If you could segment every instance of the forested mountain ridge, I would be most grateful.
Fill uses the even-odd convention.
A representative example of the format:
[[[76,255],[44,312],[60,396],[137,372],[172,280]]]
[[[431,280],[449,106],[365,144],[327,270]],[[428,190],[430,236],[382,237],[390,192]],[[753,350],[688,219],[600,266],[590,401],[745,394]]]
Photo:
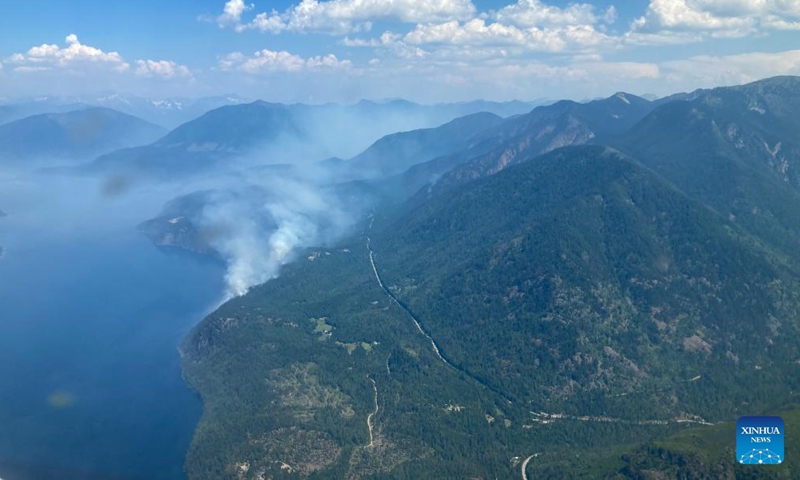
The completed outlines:
[[[555,151],[457,191],[454,195],[433,199],[375,238],[375,251],[384,269],[385,282],[397,291],[398,298],[429,321],[430,332],[457,363],[517,398],[531,399],[547,410],[579,404],[579,413],[594,414],[630,411],[633,399],[627,398],[621,411],[612,399],[637,392],[642,409],[667,414],[680,405],[684,412],[710,417],[739,414],[736,396],[708,404],[695,388],[737,388],[711,373],[723,363],[737,370],[738,377],[783,387],[800,351],[788,331],[773,338],[763,333],[778,328],[799,328],[793,320],[797,306],[797,271],[725,219],[691,199],[639,163],[604,147],[573,147]],[[789,370],[768,381],[760,370],[779,350]],[[676,382],[701,375],[708,380],[679,389],[669,401],[658,392],[678,388]],[[532,356],[531,346],[542,346],[546,351]]]
[[[619,92],[609,98],[583,103],[561,101],[551,105],[538,107],[527,114],[508,119],[503,124],[482,133],[480,145],[483,149],[475,154],[462,156],[457,163],[440,165],[431,162],[441,176],[434,186],[434,190],[445,190],[481,177],[493,174],[511,165],[564,146],[588,144],[598,136],[625,131],[654,109],[656,104],[634,95]]]
[[[197,119],[177,127],[153,145],[160,147],[202,150],[215,150],[239,152],[245,152],[254,147],[267,144],[282,135],[302,137],[303,133],[294,121],[288,107],[278,104],[258,101],[248,104],[224,106],[208,112]]]
[[[798,478],[798,468],[796,462],[788,461],[780,465],[771,465],[765,468],[751,465],[741,465],[735,461],[736,449],[731,439],[735,434],[735,423],[729,422],[716,425],[691,428],[641,445],[614,447],[578,456],[570,455],[566,450],[543,453],[537,456],[529,463],[528,478],[570,479],[575,478],[592,478],[608,480],[651,479],[768,479],[770,480]],[[797,438],[800,415],[797,404],[790,404],[786,408],[765,413],[782,417],[785,422],[786,450],[785,459],[797,458],[800,453],[800,443]]]
[[[307,134],[296,124],[287,106],[263,102],[254,102],[249,104],[222,106],[174,129],[162,138],[152,144],[120,150],[101,156],[83,168],[90,172],[131,173],[167,178],[186,175],[208,169],[225,160],[236,156],[249,154],[258,148],[265,149],[277,141],[300,142]]]
[[[451,151],[431,159],[422,154],[415,157],[416,163],[400,174],[385,173],[385,178],[371,181],[371,187],[390,202],[401,202],[418,193],[422,198],[411,203],[422,201],[430,193],[447,190],[452,187],[485,176],[493,174],[511,165],[560,147],[588,143],[599,134],[622,131],[649,113],[657,104],[629,94],[620,92],[610,97],[585,103],[562,101],[549,105],[536,107],[530,112],[508,118],[477,133],[470,132],[469,141],[464,143],[458,148],[452,148],[449,135],[440,138]],[[468,120],[473,124],[472,117],[458,119],[450,124]],[[430,186],[429,192],[419,190],[425,186]],[[429,131],[436,134],[443,126]],[[418,136],[423,131],[407,133]]]
[[[193,330],[182,347],[185,375],[207,404],[186,463],[190,478],[329,477],[449,478],[518,476],[522,459],[555,443],[584,449],[656,439],[681,425],[727,420],[746,412],[779,406],[798,385],[798,271],[729,220],[687,196],[656,173],[611,148],[591,146],[560,149],[439,195],[397,219],[377,215],[373,225],[335,249],[310,251],[275,279],[224,305]]]
[[[507,166],[561,146],[587,143],[599,133],[620,131],[651,111],[655,104],[639,97],[621,92],[607,98],[582,104],[568,101],[537,107],[529,112],[504,119],[492,113],[480,112],[456,118],[436,127],[405,131],[384,136],[357,155],[347,160],[332,158],[305,167],[302,163],[275,173],[294,177],[304,170],[327,178],[324,188],[335,191],[352,210],[358,211],[371,209],[373,204],[390,204],[401,203],[419,192],[421,188],[432,183],[437,190],[501,170]],[[269,147],[269,134],[274,138],[304,138],[311,142],[320,133],[301,126],[303,116],[326,110],[337,111],[344,108],[336,105],[313,107],[302,105],[285,106],[257,102],[252,104],[221,108],[175,130],[155,145],[118,152],[95,161],[94,168],[126,169],[137,165],[135,172],[159,175],[186,175],[213,165],[224,165],[237,155],[228,138],[250,140],[252,150],[254,138],[262,138],[262,146]],[[174,206],[181,202],[172,202],[158,217],[182,218],[179,226],[154,219],[144,229],[160,243],[181,245],[188,235],[198,229],[191,212],[176,212]],[[239,125],[261,110],[281,111],[284,122],[264,122],[263,127],[251,132],[249,127]],[[387,115],[377,103],[362,102],[353,107],[380,118]],[[406,102],[390,102],[402,111],[417,111],[420,106]],[[290,125],[295,134],[279,133],[282,125]],[[186,241],[188,249],[198,250],[196,241]],[[445,113],[453,109],[452,104],[429,109],[443,108]],[[205,135],[206,130],[213,130],[213,135]],[[465,109],[473,108],[472,104],[464,104]],[[270,170],[278,165],[266,165]]]
[[[502,117],[489,113],[478,113],[458,118],[436,128],[416,130],[408,132],[402,132],[381,138],[362,153],[347,162],[346,167],[359,178],[382,177],[398,174],[419,163],[467,148],[480,133],[503,122]]]
[[[547,477],[565,466],[552,458],[569,447],[590,458],[614,460],[591,471],[612,478],[638,478],[652,470],[676,479],[688,472],[714,477],[714,472],[737,472],[713,462],[701,465],[683,451],[652,446],[687,426],[712,427],[745,415],[780,411],[792,402],[800,382],[800,214],[794,133],[799,125],[797,77],[770,79],[743,86],[699,91],[652,103],[623,93],[587,104],[561,102],[501,121],[490,114],[463,118],[440,127],[389,135],[355,160],[383,171],[374,178],[342,182],[344,160],[324,162],[334,173],[319,188],[361,219],[359,230],[335,246],[306,250],[276,278],[223,305],[192,331],[182,346],[185,376],[207,405],[185,464],[190,478],[514,478],[524,466]],[[209,252],[204,232],[193,224],[207,197],[191,195],[168,205],[156,221],[143,224],[149,235]],[[293,178],[300,172],[292,166],[269,166],[262,173]],[[406,172],[391,174],[395,166],[415,163]],[[562,477],[588,474],[578,465]]]
[[[249,160],[251,165],[287,162],[292,163],[317,160],[337,155],[346,158],[356,155],[384,136],[383,153],[388,153],[387,142],[396,141],[395,133],[418,130],[416,134],[400,136],[405,144],[404,162],[384,161],[384,168],[396,164],[394,172],[403,170],[413,163],[408,157],[423,153],[426,148],[418,151],[410,143],[422,141],[433,156],[463,146],[467,131],[478,132],[497,123],[498,117],[493,112],[504,114],[524,112],[532,108],[533,104],[515,103],[476,102],[427,106],[401,101],[379,103],[364,101],[354,105],[326,104],[322,105],[284,104],[256,101],[220,106],[175,128],[159,142],[138,148],[120,150],[101,157],[85,167],[87,171],[116,173],[137,172],[142,175],[165,178],[185,177],[218,165],[233,167],[230,163],[236,160]],[[435,143],[424,132],[461,117],[466,117],[450,127],[438,130],[443,136]],[[375,154],[363,168],[375,168]],[[445,149],[447,135],[456,135]]]
[[[444,176],[437,181],[436,189],[444,189],[495,173],[510,165],[562,146],[586,144],[612,145],[653,167],[693,195],[704,188],[703,183],[721,175],[729,176],[720,180],[733,181],[737,175],[757,174],[797,187],[796,160],[798,147],[792,133],[797,131],[799,119],[797,113],[800,77],[774,77],[745,85],[696,91],[689,94],[678,94],[653,102],[621,92],[606,99],[581,104],[565,101],[537,108],[528,114],[509,119],[503,125],[486,131],[482,136],[487,139],[495,138],[499,146],[448,167]],[[720,185],[711,185],[706,194],[722,195]],[[710,156],[705,162],[692,162],[698,153]],[[733,158],[740,165],[728,165]]]
[[[794,207],[800,202],[800,146],[796,138],[800,123],[800,77],[776,77],[741,86],[720,88],[700,92],[693,100],[670,102],[660,107],[626,133],[597,140],[621,149],[655,170],[691,196],[700,200],[764,240],[791,254],[800,248],[800,210]]]

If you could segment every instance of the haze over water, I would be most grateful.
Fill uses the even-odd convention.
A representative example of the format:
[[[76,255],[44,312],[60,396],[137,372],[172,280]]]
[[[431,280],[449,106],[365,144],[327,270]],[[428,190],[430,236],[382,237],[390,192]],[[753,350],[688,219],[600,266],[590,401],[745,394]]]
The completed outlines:
[[[23,181],[0,177],[0,207],[10,215],[0,221],[0,245],[6,249],[0,267],[0,476],[5,480],[36,478],[79,478],[164,479],[183,478],[183,460],[202,409],[202,402],[182,381],[177,346],[187,331],[222,298],[224,266],[210,259],[157,249],[134,229],[138,222],[157,212],[164,198],[156,192],[112,198],[103,197],[94,182],[45,180]]]

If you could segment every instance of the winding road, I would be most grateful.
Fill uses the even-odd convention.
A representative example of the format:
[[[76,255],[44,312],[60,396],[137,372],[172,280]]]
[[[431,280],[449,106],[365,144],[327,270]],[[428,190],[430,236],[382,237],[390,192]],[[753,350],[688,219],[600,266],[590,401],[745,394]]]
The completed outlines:
[[[399,302],[392,292],[385,286],[379,273],[374,258],[374,253],[371,247],[371,239],[368,234],[366,237],[366,245],[369,255],[370,263],[376,280],[379,286],[390,299],[396,305],[408,315],[412,320],[417,329],[431,344],[432,349],[435,354],[444,364],[475,382],[482,387],[500,396],[510,404],[514,403],[508,395],[490,386],[466,371],[454,365],[444,357],[438,345],[428,332],[424,329],[422,325],[415,315],[405,306]],[[371,229],[372,221],[369,228]]]
[[[527,466],[531,459],[538,457],[539,453],[535,453],[527,457],[522,463],[521,469],[522,479],[524,480],[528,480],[527,474],[526,472]]]
[[[679,417],[675,417],[667,420],[631,420],[605,416],[594,416],[586,415],[582,416],[562,414],[554,414],[542,412],[530,412],[534,417],[533,422],[545,424],[552,423],[558,420],[569,420],[587,422],[610,423],[618,423],[641,426],[654,425],[667,425],[671,423],[684,424],[694,424],[706,426],[713,426],[714,424],[705,420],[700,417],[695,415]]]
[[[374,392],[374,411],[367,416],[367,424],[369,432],[370,441],[367,447],[372,448],[374,444],[373,427],[372,423],[372,419],[378,412],[379,407],[378,404],[378,393],[376,384],[375,380],[370,377],[368,377],[372,384]]]
[[[378,285],[389,298],[411,318],[420,334],[428,339],[436,356],[447,366],[465,375],[483,387],[495,393],[500,395],[510,403],[514,403],[506,395],[492,388],[473,376],[449,362],[441,353],[439,346],[410,310],[397,300],[393,293],[385,286],[378,271],[371,246],[371,237],[366,234],[366,244],[373,273]],[[561,414],[552,414],[541,412],[531,412],[535,417],[534,421],[538,423],[548,423],[558,420],[569,420],[587,422],[622,423],[633,425],[665,425],[671,422],[680,423],[690,423],[709,426],[713,424],[699,417],[689,418],[674,418],[670,420],[647,420],[639,421],[600,416],[576,416]],[[377,389],[374,379],[370,378],[375,392],[375,411],[368,415],[367,421],[370,437],[369,447],[373,447],[373,436],[372,417],[378,412]],[[528,480],[526,470],[529,463],[532,459],[538,457],[541,452],[529,456],[522,462],[521,473],[523,480]],[[702,376],[698,376],[684,381],[691,382],[700,380]],[[374,216],[367,228],[371,230],[374,220]],[[391,374],[387,360],[387,373]]]
[[[418,331],[430,341],[432,348],[434,352],[440,360],[450,367],[458,369],[443,357],[438,346],[431,336],[424,329],[416,317],[404,306],[399,302],[396,298],[385,286],[378,272],[374,259],[374,254],[371,248],[371,238],[367,235],[367,248],[369,253],[369,257],[373,272],[379,286],[390,299],[399,307],[407,313],[414,323]]]

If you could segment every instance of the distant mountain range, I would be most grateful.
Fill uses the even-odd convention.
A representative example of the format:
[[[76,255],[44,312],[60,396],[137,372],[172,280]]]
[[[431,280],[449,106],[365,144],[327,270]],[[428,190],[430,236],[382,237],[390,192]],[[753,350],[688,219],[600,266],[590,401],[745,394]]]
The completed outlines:
[[[31,116],[48,113],[62,113],[89,108],[90,105],[79,103],[52,103],[44,101],[39,102],[33,101],[21,101],[17,103],[0,103],[0,125]]]
[[[271,104],[261,101],[242,105],[220,107],[178,127],[156,142],[148,145],[116,151],[100,157],[86,168],[88,172],[119,173],[165,178],[184,176],[198,173],[230,160],[251,154],[264,158],[264,163],[268,163],[269,157],[265,152],[280,141],[283,152],[293,149],[288,145],[297,146],[307,138],[308,133],[300,127],[287,107],[279,104]]]
[[[136,174],[164,178],[186,176],[219,166],[232,168],[230,163],[245,159],[252,164],[287,163],[301,163],[352,151],[360,145],[364,147],[386,134],[444,123],[465,112],[472,116],[478,108],[487,107],[487,102],[433,106],[423,106],[407,102],[396,101],[380,104],[364,101],[352,106],[333,105],[310,106],[301,104],[287,105],[258,101],[252,103],[220,107],[178,127],[157,143],[133,149],[120,150],[99,158],[85,170],[91,172]],[[480,131],[479,122],[499,116],[482,111],[468,126],[466,119],[450,127],[453,132],[462,127],[474,132]],[[523,103],[495,104],[501,112],[525,107]],[[441,139],[432,133],[427,141],[441,150],[447,146],[432,140]],[[356,168],[367,163],[366,156],[354,161]],[[396,141],[409,143],[409,138],[423,134],[415,133]],[[394,173],[404,170],[402,163],[389,169]],[[374,149],[385,148],[392,139],[385,139],[383,146],[377,145]],[[423,153],[412,150],[406,151],[405,156]],[[405,166],[414,163],[414,159],[405,159]],[[375,155],[375,150],[362,155]]]
[[[108,94],[106,95],[89,95],[65,97],[54,96],[50,97],[45,96],[12,100],[0,105],[0,124],[42,113],[58,113],[90,107],[101,107],[113,109],[170,129],[198,117],[210,110],[227,105],[234,105],[249,102],[235,95],[231,95],[196,98],[177,98],[157,99],[145,98],[132,95]]]
[[[534,156],[567,145],[579,145],[591,142],[597,137],[621,132],[634,125],[661,104],[620,92],[608,98],[582,103],[563,101],[550,105],[536,107],[532,111],[504,119],[486,112],[460,117],[437,127],[390,134],[378,140],[361,153],[347,160],[335,158],[321,163],[331,181],[345,182],[334,188],[345,196],[354,200],[347,203],[357,210],[369,208],[375,202],[401,202],[415,195],[423,197],[496,172]],[[221,145],[219,138],[241,138],[240,133],[229,133],[203,145],[214,148],[188,155],[174,150],[165,151],[142,149],[110,155],[95,162],[95,167],[106,162],[118,162],[120,167],[111,168],[118,171],[125,165],[135,165],[133,171],[166,172],[177,173],[183,164],[189,173],[198,170],[198,157],[209,164],[221,161],[225,154],[214,150]],[[303,136],[296,123],[289,124],[292,115],[279,105],[260,102],[250,107],[232,107],[208,114],[225,118],[238,117],[240,109],[249,108],[235,124],[249,120],[253,113],[273,109],[283,112],[282,122],[275,122],[297,139]],[[173,208],[147,224],[147,233],[159,243],[175,244],[172,234],[176,226],[165,221],[175,216]],[[204,125],[204,118],[180,128],[183,139],[188,135],[195,139],[208,138],[203,132],[214,128]],[[375,118],[377,105],[362,101],[356,108],[370,112],[367,118]],[[414,108],[413,104],[397,101],[403,110]],[[275,131],[271,122],[262,122],[265,129]],[[159,144],[186,144],[164,140]],[[147,159],[146,163],[136,162],[135,158]],[[191,211],[182,216],[191,220]],[[285,168],[280,175],[290,174]],[[190,241],[192,250],[198,248]],[[170,167],[170,160],[178,164]]]
[[[689,99],[667,103],[627,132],[602,140],[635,157],[693,197],[698,198],[722,215],[791,255],[800,248],[800,210],[793,207],[800,202],[800,145],[796,134],[800,129],[800,79],[796,77],[778,77],[770,80],[737,87],[720,88],[701,92]]]
[[[360,154],[341,165],[357,177],[364,178],[384,177],[402,173],[411,167],[424,161],[464,149],[479,138],[479,134],[502,123],[503,119],[495,114],[483,112],[458,118],[438,127],[398,133],[381,138]]]
[[[225,106],[246,104],[255,101],[234,94],[194,98],[183,97],[165,98],[148,98],[132,95],[114,94],[63,97],[55,96],[45,96],[13,99],[0,102],[0,124],[42,113],[58,113],[90,107],[106,107],[134,116],[170,129],[197,118],[211,110]],[[506,102],[478,101],[432,105],[422,105],[403,100],[372,101],[364,100],[352,105],[331,103],[318,105],[294,104],[286,104],[287,107],[300,112],[317,111],[327,111],[333,113],[355,112],[361,115],[391,110],[409,114],[432,116],[431,125],[442,123],[454,118],[480,112],[490,112],[505,117],[527,112],[537,105],[544,104],[547,100],[539,100],[530,102],[512,101]]]
[[[43,160],[54,161],[86,161],[104,153],[126,147],[151,142],[165,134],[165,129],[132,116],[107,108],[92,107],[63,113],[51,113],[35,115],[0,125],[0,161],[7,165],[23,165]]]
[[[366,176],[327,186],[350,198],[369,191],[385,201],[370,206],[355,234],[331,246],[308,248],[276,278],[219,307],[188,335],[182,346],[185,377],[202,396],[206,407],[185,463],[190,478],[328,477],[333,478],[519,478],[524,472],[533,478],[712,478],[744,472],[726,465],[719,442],[733,442],[732,421],[743,415],[790,411],[800,384],[800,236],[796,134],[800,120],[800,78],[778,77],[743,86],[700,91],[653,102],[624,93],[584,104],[561,102],[504,120],[484,115],[458,120],[447,126],[385,137],[352,159],[327,161],[332,169],[354,166]],[[792,478],[787,466],[773,478]]]
[[[618,93],[608,98],[581,104],[570,101],[561,101],[549,106],[538,107],[528,114],[515,117],[494,128],[483,132],[481,142],[477,144],[479,149],[457,156],[458,166],[445,159],[436,159],[427,166],[442,175],[435,187],[439,189],[446,189],[464,182],[496,173],[509,166],[528,159],[532,156],[551,151],[564,146],[580,145],[592,142],[596,137],[624,131],[635,124],[656,108],[659,104],[625,93]],[[469,158],[465,163],[460,161]]]

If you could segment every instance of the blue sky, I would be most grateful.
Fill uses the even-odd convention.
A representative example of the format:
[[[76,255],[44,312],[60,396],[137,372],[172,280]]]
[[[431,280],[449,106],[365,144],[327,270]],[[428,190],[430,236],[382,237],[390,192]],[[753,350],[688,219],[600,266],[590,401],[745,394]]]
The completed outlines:
[[[131,93],[155,97],[233,93],[276,101],[352,101],[361,98],[403,97],[422,102],[486,99],[587,98],[619,91],[662,94],[722,84],[735,84],[777,74],[800,74],[800,0],[602,0],[578,2],[547,0],[262,0],[187,0],[119,2],[92,0],[56,2],[31,0],[5,4],[0,22],[0,97],[57,94]]]

